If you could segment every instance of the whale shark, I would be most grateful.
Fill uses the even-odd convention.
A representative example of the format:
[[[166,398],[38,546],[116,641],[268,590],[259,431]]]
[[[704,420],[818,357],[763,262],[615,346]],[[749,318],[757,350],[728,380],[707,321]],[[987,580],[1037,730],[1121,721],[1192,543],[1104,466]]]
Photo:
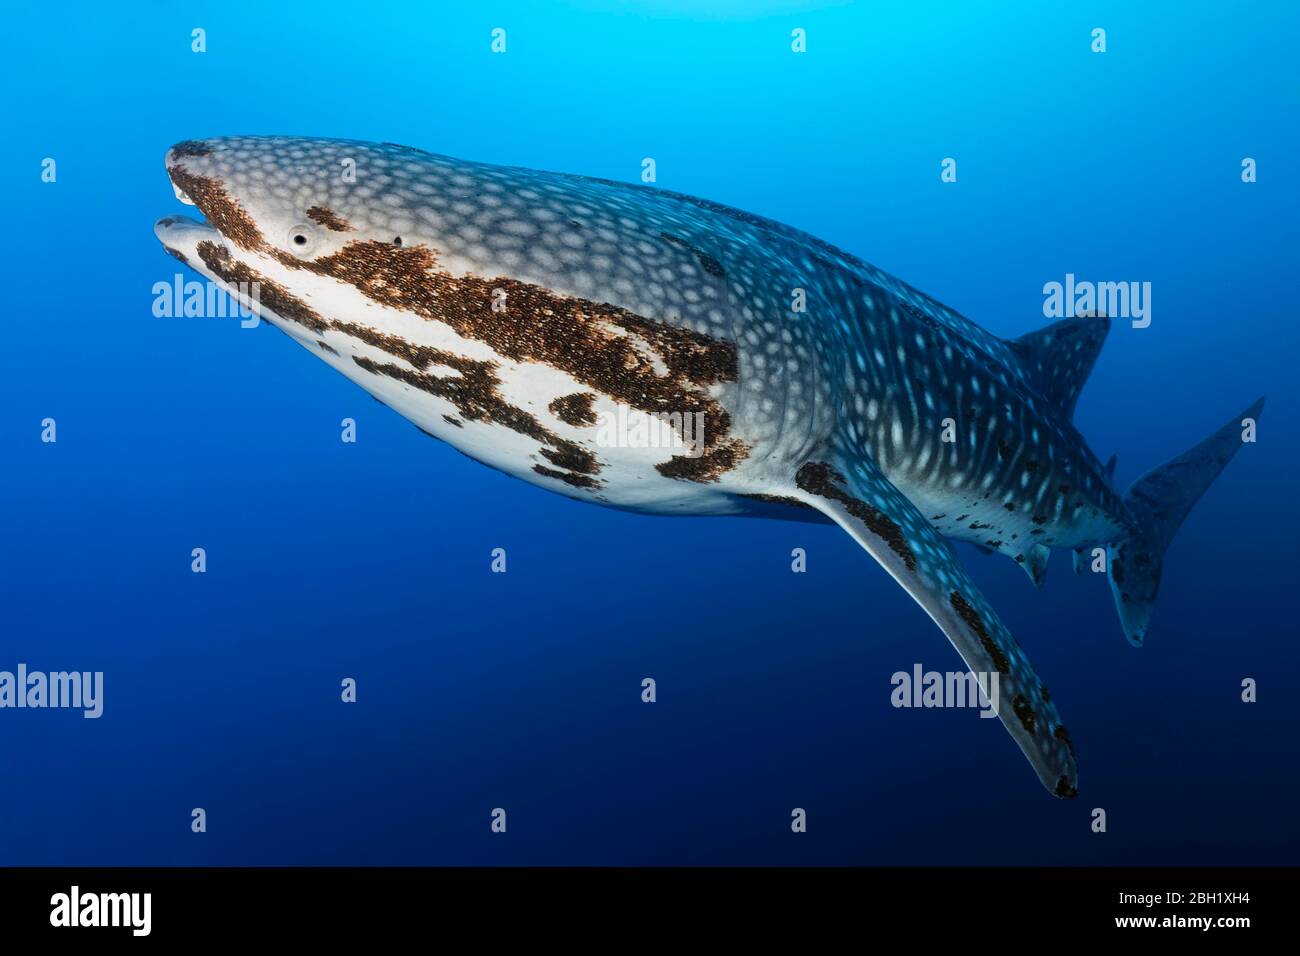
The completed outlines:
[[[1072,424],[1074,406],[1110,328],[1106,315],[1075,315],[1015,339],[999,338],[916,288],[812,235],[740,209],[647,185],[459,160],[396,144],[292,137],[235,136],[183,141],[168,149],[164,162],[176,196],[204,217],[166,216],[154,228],[165,249],[425,432],[488,466],[570,498],[649,514],[749,516],[832,523],[846,531],[929,615],[973,673],[997,673],[1001,689],[1000,719],[1048,791],[1065,799],[1079,793],[1074,744],[1051,695],[1021,647],[968,575],[950,542],[963,541],[1013,560],[1041,585],[1052,548],[1072,550],[1079,571],[1090,553],[1105,564],[1124,634],[1135,645],[1147,637],[1166,549],[1191,508],[1237,451],[1264,404],[1260,398],[1200,444],[1139,477],[1123,492]],[[632,430],[604,427],[631,414],[663,425],[678,441],[638,441]]]

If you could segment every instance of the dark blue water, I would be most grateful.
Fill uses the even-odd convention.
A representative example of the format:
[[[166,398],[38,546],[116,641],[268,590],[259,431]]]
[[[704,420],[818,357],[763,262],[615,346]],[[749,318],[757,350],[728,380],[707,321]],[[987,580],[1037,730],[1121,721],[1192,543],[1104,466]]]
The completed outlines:
[[[0,351],[0,667],[105,672],[105,714],[0,709],[0,864],[560,863],[1293,863],[1297,847],[1296,451],[1296,37],[1300,16],[1282,3],[1219,11],[1211,4],[973,5],[761,4],[587,3],[563,5],[350,5],[347,15],[238,2],[106,12],[6,13],[0,40],[5,85],[4,346]],[[1120,484],[1198,441],[1262,393],[1270,397],[1258,433],[1199,504],[1173,545],[1147,647],[1127,646],[1102,577],[1074,577],[1060,552],[1040,593],[1011,562],[960,548],[964,560],[1051,687],[1079,750],[1080,799],[1051,799],[999,724],[960,710],[893,710],[889,675],[914,664],[957,670],[960,660],[919,608],[838,528],[748,520],[644,518],[576,503],[501,476],[433,441],[269,327],[246,331],[229,319],[155,319],[150,288],[177,272],[151,232],[156,217],[177,210],[161,159],[175,140],[238,132],[391,140],[466,158],[636,181],[644,156],[657,159],[658,184],[786,221],[861,255],[1007,337],[1044,325],[1042,284],[1077,277],[1152,282],[1151,327],[1117,322],[1075,418],[1101,457],[1118,452]],[[494,547],[508,549],[508,574],[488,572]],[[359,681],[356,705],[338,701],[343,677]],[[808,550],[808,573],[790,573],[791,548]],[[808,810],[808,833],[790,833],[791,808]],[[507,54],[489,53],[492,28],[507,29]],[[508,810],[508,833],[489,832],[492,808]],[[359,442],[339,442],[342,418],[357,419]],[[1107,29],[1107,53],[1090,53],[1091,28]],[[192,548],[206,548],[208,573],[190,573]],[[658,703],[640,702],[644,676],[658,680]],[[193,807],[207,809],[208,833],[190,832]],[[943,158],[958,160],[958,182],[940,183]],[[789,51],[793,28],[807,30],[808,53]],[[1258,161],[1258,183],[1241,182],[1242,158]],[[207,53],[191,53],[191,28],[206,29]],[[1259,682],[1258,703],[1239,700],[1246,677]],[[1107,810],[1107,833],[1090,832],[1093,808]],[[57,444],[40,442],[44,418],[57,420]],[[41,182],[43,158],[57,160],[57,182]]]

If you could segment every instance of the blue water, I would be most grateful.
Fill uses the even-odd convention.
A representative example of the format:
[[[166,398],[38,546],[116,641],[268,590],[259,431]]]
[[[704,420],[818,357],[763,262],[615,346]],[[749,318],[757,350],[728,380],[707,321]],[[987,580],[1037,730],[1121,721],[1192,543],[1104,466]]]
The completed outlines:
[[[0,710],[0,864],[723,863],[1282,863],[1297,857],[1296,612],[1297,331],[1295,308],[1298,13],[1284,4],[926,4],[644,3],[347,5],[347,12],[228,2],[5,15],[0,37],[4,82],[4,347],[0,349],[0,668],[103,670],[105,713]],[[1199,504],[1172,547],[1148,646],[1127,646],[1102,577],[1075,577],[1060,552],[1040,593],[1010,561],[960,552],[1053,691],[1079,751],[1081,798],[1053,800],[999,724],[960,710],[893,710],[888,675],[913,665],[956,670],[961,662],[920,609],[838,528],[764,521],[641,517],[580,504],[506,478],[430,439],[275,331],[223,320],[153,318],[151,287],[178,271],[151,232],[157,216],[179,211],[161,162],[173,141],[234,133],[317,135],[398,142],[465,158],[636,181],[643,156],[656,158],[659,186],[724,202],[801,227],[877,264],[1006,337],[1043,325],[1042,284],[1065,276],[1152,282],[1152,326],[1116,323],[1075,419],[1101,457],[1118,452],[1120,484],[1205,437],[1260,394],[1270,396],[1258,433]],[[508,574],[488,573],[493,547],[508,549]],[[357,704],[338,701],[343,677],[359,681]],[[339,442],[341,418],[357,419],[359,442]],[[808,573],[790,573],[791,548],[808,550]],[[808,810],[808,833],[790,833],[791,808]],[[1090,29],[1107,29],[1108,53],[1090,53]],[[493,27],[507,29],[507,54],[488,52]],[[508,810],[507,834],[489,832],[492,808]],[[642,677],[658,680],[658,703],[640,702]],[[789,52],[792,28],[807,29],[808,53]],[[207,549],[208,573],[190,573],[193,547]],[[942,158],[958,160],[958,182],[940,183]],[[191,28],[206,29],[208,53],[191,53]],[[193,807],[208,811],[208,833],[190,832]],[[1258,681],[1258,703],[1239,701],[1244,677]],[[1258,160],[1258,183],[1240,181],[1245,156]],[[57,419],[57,444],[39,441],[45,417]],[[41,182],[42,158],[57,160],[57,182]],[[1107,833],[1091,832],[1092,809],[1107,810]]]

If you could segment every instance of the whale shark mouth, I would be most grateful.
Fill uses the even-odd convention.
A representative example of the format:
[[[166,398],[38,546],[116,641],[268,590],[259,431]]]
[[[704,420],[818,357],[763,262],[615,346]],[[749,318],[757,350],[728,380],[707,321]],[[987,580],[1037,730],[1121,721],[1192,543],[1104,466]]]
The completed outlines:
[[[228,245],[224,236],[206,219],[174,214],[162,217],[155,222],[154,233],[169,254],[187,263],[193,261],[193,254],[200,242],[209,241],[223,247]],[[169,177],[175,197],[178,201],[202,215],[202,207],[171,177],[169,169]]]
[[[237,206],[226,197],[224,184],[219,181],[194,176],[184,167],[184,155],[198,155],[191,146],[188,153],[175,146],[167,157],[166,172],[176,200],[191,209],[192,215],[171,214],[158,219],[154,226],[154,233],[168,253],[185,262],[194,262],[196,252],[200,244],[206,241],[227,250],[231,247],[230,237],[222,231],[222,205]]]

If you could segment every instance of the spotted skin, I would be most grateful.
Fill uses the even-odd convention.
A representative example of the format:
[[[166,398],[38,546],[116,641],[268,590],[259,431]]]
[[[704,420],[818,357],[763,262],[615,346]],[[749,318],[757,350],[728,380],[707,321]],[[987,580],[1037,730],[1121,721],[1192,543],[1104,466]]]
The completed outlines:
[[[207,222],[172,215],[154,227],[167,251],[232,291],[238,281],[259,283],[258,314],[426,432],[500,471],[580,500],[653,514],[752,515],[837,522],[885,567],[942,628],[971,669],[1002,672],[1003,722],[1051,793],[1071,797],[1077,786],[1070,738],[1023,652],[963,571],[945,537],[1015,558],[1039,582],[1049,549],[1123,541],[1137,521],[1069,420],[1073,402],[1105,336],[1104,320],[1089,319],[1005,342],[902,281],[818,239],[759,216],[682,194],[606,180],[468,162],[391,144],[279,137],[228,137],[177,144],[165,159],[177,195],[199,208]],[[600,423],[629,410],[652,415],[703,415],[702,453],[603,438]],[[796,288],[804,291],[806,309],[792,311]]]

